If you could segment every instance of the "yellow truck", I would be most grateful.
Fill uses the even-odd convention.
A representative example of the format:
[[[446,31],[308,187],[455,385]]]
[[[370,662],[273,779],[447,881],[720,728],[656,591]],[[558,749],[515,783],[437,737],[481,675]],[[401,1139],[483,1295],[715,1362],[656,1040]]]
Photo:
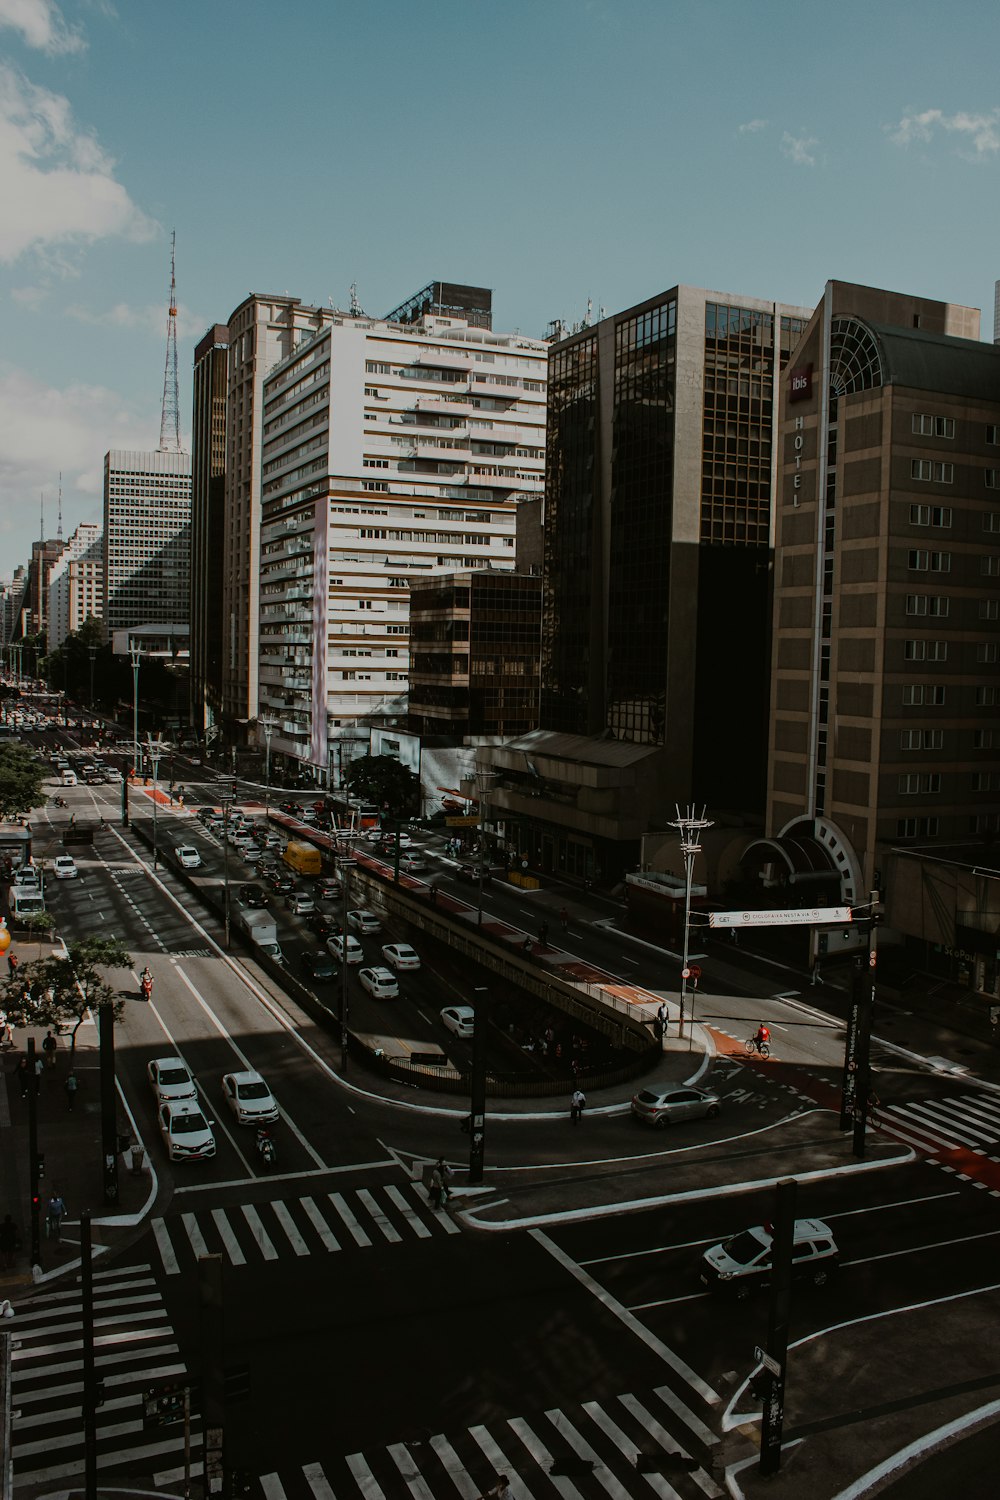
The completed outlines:
[[[288,843],[283,853],[283,862],[298,875],[317,876],[322,873],[322,857],[319,849],[307,843],[293,841]]]

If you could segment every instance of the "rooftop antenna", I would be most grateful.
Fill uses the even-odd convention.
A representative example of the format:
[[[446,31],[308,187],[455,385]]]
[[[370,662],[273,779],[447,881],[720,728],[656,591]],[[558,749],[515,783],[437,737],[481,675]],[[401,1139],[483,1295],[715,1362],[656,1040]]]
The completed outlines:
[[[63,537],[62,506],[62,479],[61,470],[59,472],[58,509],[57,539],[62,541]]]
[[[45,537],[44,512],[44,492],[40,490],[40,541],[44,543]]]
[[[590,327],[592,319],[593,302],[591,298],[588,298],[587,303],[587,310],[586,317],[584,321],[584,326]]]
[[[363,315],[363,310],[359,301],[357,291],[357,282],[352,282],[350,286],[350,301],[349,306],[351,316],[357,317]]]
[[[181,452],[179,412],[177,345],[176,333],[177,311],[175,273],[175,246],[176,234],[173,230],[171,238],[171,277],[167,325],[167,342],[161,420],[161,428],[158,452]]]

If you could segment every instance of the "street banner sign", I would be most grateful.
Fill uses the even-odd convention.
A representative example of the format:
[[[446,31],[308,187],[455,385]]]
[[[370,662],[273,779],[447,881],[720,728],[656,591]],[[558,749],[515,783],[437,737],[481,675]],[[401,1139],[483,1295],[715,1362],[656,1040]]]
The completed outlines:
[[[446,826],[453,827],[478,826],[479,819],[477,815],[450,816],[446,817],[445,822]]]
[[[849,905],[825,908],[798,908],[786,910],[754,910],[710,913],[710,928],[729,928],[780,925],[812,925],[848,923],[852,921],[852,911]]]

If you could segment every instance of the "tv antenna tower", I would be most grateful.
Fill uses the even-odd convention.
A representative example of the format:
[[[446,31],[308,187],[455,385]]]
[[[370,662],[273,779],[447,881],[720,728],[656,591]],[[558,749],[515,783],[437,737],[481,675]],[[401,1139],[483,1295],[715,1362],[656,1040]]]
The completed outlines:
[[[162,405],[160,438],[158,452],[170,451],[181,452],[179,410],[177,349],[176,325],[177,313],[175,271],[175,248],[176,234],[174,230],[171,237],[171,277],[167,324],[167,342]]]
[[[63,541],[62,502],[62,475],[60,470],[59,472],[58,510],[57,540]]]

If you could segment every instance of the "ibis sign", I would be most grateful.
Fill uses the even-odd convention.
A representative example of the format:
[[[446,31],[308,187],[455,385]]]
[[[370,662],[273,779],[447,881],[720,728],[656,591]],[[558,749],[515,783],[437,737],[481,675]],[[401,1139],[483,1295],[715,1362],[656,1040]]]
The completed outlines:
[[[715,928],[727,928],[781,925],[815,925],[848,923],[852,921],[852,910],[848,905],[828,908],[798,908],[787,910],[757,910],[710,913],[710,927]]]

